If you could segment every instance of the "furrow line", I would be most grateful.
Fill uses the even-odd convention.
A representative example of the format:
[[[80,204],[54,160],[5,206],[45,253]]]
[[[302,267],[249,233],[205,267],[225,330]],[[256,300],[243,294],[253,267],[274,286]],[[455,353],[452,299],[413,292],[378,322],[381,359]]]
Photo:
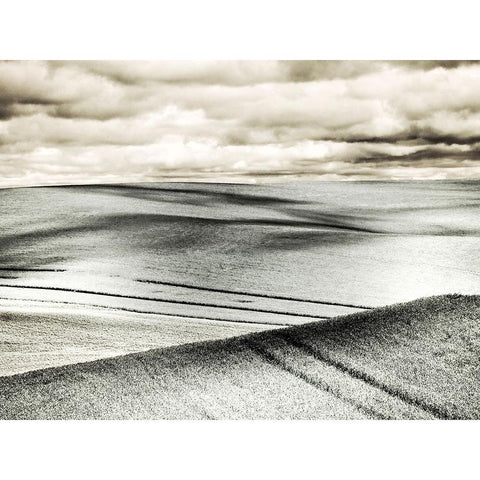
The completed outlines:
[[[11,267],[0,267],[0,271],[5,271],[26,272],[66,272],[66,270],[64,269],[57,269],[37,268],[31,268]]]
[[[337,306],[349,308],[355,308],[368,310],[375,308],[364,306],[327,301],[315,300],[269,294],[263,294],[246,292],[223,289],[218,288],[204,287],[193,285],[172,282],[151,280],[136,279],[136,281],[140,283],[152,284],[177,287],[210,292],[230,294],[236,294],[244,296],[282,300],[305,303],[318,304],[324,305]]]
[[[306,318],[321,319],[329,319],[331,317],[299,313],[274,310],[270,310],[250,307],[243,307],[231,305],[222,305],[204,302],[197,302],[185,300],[167,299],[128,295],[115,294],[104,292],[91,291],[80,289],[72,289],[61,287],[28,286],[24,285],[16,285],[0,284],[0,287],[9,288],[32,289],[52,291],[58,291],[94,295],[118,298],[124,298],[128,299],[150,301],[160,303],[166,303],[182,305],[197,306],[216,308],[220,308],[229,310],[248,311],[261,313],[276,314]]]
[[[308,375],[306,372],[289,365],[251,339],[245,340],[247,344],[255,353],[263,358],[271,364],[279,368],[320,390],[325,391],[344,403],[354,407],[369,418],[380,419],[390,419],[390,418],[381,413],[376,411],[356,402],[351,399],[340,394],[337,390],[333,388],[326,382],[322,380],[317,380]]]
[[[331,366],[346,374],[371,386],[414,407],[418,408],[428,413],[438,419],[457,419],[446,411],[434,405],[432,405],[422,400],[412,396],[406,392],[394,387],[387,386],[372,376],[362,371],[347,365],[339,361],[330,358],[318,350],[296,339],[291,332],[279,332],[278,335],[293,346],[302,350],[324,364]]]
[[[116,310],[134,313],[150,315],[160,315],[168,317],[176,317],[190,319],[214,321],[230,323],[234,323],[256,325],[270,326],[274,327],[278,326],[282,327],[291,326],[291,324],[285,323],[273,323],[259,322],[240,320],[234,320],[215,317],[201,316],[197,316],[178,313],[168,313],[157,311],[146,311],[135,309],[131,309],[123,307],[112,307],[96,304],[87,304],[78,302],[58,301],[41,300],[33,299],[20,299],[16,298],[0,297],[0,300],[18,301],[24,301],[38,303],[69,305],[89,307],[100,308],[107,310]]]

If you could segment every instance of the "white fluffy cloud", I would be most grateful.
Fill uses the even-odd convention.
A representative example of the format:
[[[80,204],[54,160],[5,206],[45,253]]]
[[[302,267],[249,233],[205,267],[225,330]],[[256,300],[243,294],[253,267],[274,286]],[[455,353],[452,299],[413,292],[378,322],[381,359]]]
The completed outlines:
[[[0,186],[14,185],[179,179],[262,181],[305,177],[331,179],[380,178],[447,178],[480,176],[480,62],[247,62],[27,62],[0,62]]]

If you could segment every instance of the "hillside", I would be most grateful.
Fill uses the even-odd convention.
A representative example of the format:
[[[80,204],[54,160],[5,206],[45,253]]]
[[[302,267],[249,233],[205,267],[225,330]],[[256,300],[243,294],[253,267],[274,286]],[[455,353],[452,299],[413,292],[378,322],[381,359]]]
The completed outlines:
[[[183,345],[79,364],[65,366],[0,378],[0,419],[341,419],[480,419],[480,296],[448,295],[428,298],[303,325],[255,333],[229,339]]]
[[[480,214],[479,181],[420,181],[416,182],[295,182],[279,185],[179,184],[157,183],[0,189],[2,212],[0,238],[0,376],[187,343],[231,337],[270,328],[308,323],[420,298],[457,292],[466,295],[480,295]]]

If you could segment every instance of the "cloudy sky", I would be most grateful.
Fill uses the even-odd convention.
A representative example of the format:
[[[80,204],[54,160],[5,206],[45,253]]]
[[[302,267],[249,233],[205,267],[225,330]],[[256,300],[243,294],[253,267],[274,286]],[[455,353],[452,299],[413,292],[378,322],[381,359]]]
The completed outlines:
[[[315,179],[323,180],[480,178],[480,62],[454,61],[287,61],[154,61],[54,61],[0,61],[0,186],[105,182],[161,181],[166,180],[257,182]]]

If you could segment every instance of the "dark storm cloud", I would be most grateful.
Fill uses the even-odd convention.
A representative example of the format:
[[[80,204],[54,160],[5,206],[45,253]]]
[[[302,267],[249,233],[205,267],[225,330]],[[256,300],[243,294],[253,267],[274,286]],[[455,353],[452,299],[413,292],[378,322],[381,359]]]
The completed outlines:
[[[153,180],[161,178],[202,178],[211,179],[238,178],[246,181],[269,178],[299,178],[307,176],[329,179],[362,178],[433,178],[480,175],[478,147],[480,140],[480,64],[474,60],[447,61],[310,61],[146,62],[52,61],[0,62],[0,175],[3,185],[59,182],[139,180]]]
[[[398,65],[413,69],[422,70],[430,70],[436,68],[454,69],[460,66],[466,66],[478,63],[478,60],[412,60],[406,61],[396,61],[388,62],[392,65]]]
[[[396,135],[370,136],[357,136],[337,137],[337,140],[351,143],[378,144],[407,145],[411,145],[426,146],[439,144],[454,145],[472,145],[480,142],[480,135],[475,134],[464,136],[447,135],[436,132],[430,129],[424,129],[410,128]]]
[[[345,79],[353,78],[380,70],[385,67],[385,62],[359,61],[307,61],[283,62],[283,65],[287,73],[285,77],[285,81],[304,82],[320,80]]]
[[[405,164],[414,164],[419,165],[427,163],[429,165],[435,165],[435,160],[443,159],[449,162],[456,160],[451,164],[454,166],[460,162],[467,161],[476,162],[480,160],[480,144],[475,144],[470,148],[466,149],[458,148],[460,145],[456,148],[448,148],[440,146],[436,148],[426,148],[405,154],[393,155],[388,155],[380,153],[373,155],[355,159],[352,163],[372,163],[377,164],[382,163],[395,162]]]

